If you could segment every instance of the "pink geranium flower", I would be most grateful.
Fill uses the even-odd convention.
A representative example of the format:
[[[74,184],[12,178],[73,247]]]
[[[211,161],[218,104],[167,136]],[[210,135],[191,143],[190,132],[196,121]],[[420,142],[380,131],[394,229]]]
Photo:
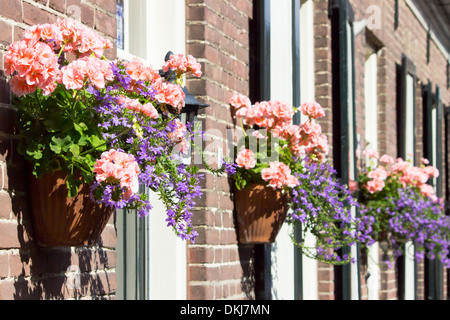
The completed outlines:
[[[94,166],[94,172],[96,175],[96,180],[100,183],[105,182],[113,184],[118,183],[120,187],[125,188],[128,193],[137,193],[139,188],[139,183],[138,178],[140,171],[138,164],[135,160],[134,156],[113,149],[103,153]]]
[[[389,164],[387,165],[392,164],[394,163],[394,159],[388,155],[384,154],[386,155],[380,156],[382,157],[378,160],[382,163]]]
[[[368,148],[367,148],[363,151],[363,155],[369,158],[379,159],[379,153],[375,150]]]
[[[385,183],[383,180],[379,179],[374,179],[372,180],[367,182],[367,183],[366,187],[369,192],[373,194],[374,193],[383,190]]]
[[[185,105],[185,95],[181,87],[178,85],[163,81],[161,77],[152,83],[152,84],[157,93],[156,96],[157,101],[163,104],[171,105],[173,107],[179,112],[181,112],[181,110]]]
[[[378,167],[378,168],[374,170],[369,172],[367,176],[372,179],[385,180],[387,180],[386,179],[388,175],[387,171],[382,167]]]
[[[244,95],[236,94],[237,95],[233,95],[229,103],[237,109],[244,108],[242,107],[249,108],[251,107],[251,102],[249,98],[248,97]]]
[[[424,168],[423,167],[423,171],[431,177],[435,178],[439,177],[439,170],[436,168],[432,166],[428,166]]]
[[[321,118],[325,116],[325,112],[321,105],[319,103],[315,102],[306,102],[308,103],[303,103],[300,107],[301,112],[305,115],[313,119],[316,119]]]
[[[15,78],[11,85],[13,93],[20,95],[32,93],[38,88],[48,92],[54,88],[53,82],[55,82],[59,73],[59,67],[57,57],[50,46],[42,42],[38,42],[29,40],[22,40],[10,45],[4,57],[4,66],[6,75]]]
[[[184,74],[186,73],[190,73],[197,77],[201,77],[202,74],[201,69],[201,64],[197,62],[195,58],[191,55],[185,56],[182,54],[172,54],[167,62],[166,61],[162,68],[164,72],[171,70],[176,71],[178,75]]]
[[[254,152],[248,149],[244,149],[239,152],[236,159],[236,162],[239,167],[243,167],[248,170],[254,168],[256,164],[256,160],[254,157]]]
[[[281,162],[276,161],[269,163],[269,168],[263,169],[261,173],[262,179],[269,182],[268,186],[276,189],[280,189],[286,186],[293,188],[299,184],[299,182],[297,178],[291,174],[291,169],[285,164]]]
[[[170,140],[176,144],[178,144],[184,141],[186,136],[187,130],[186,126],[179,120],[177,119],[175,119],[175,128],[168,136]]]

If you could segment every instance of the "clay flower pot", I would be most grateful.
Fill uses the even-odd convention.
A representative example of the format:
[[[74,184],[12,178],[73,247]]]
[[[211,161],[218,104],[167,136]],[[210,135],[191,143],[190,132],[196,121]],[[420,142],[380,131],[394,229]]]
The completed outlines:
[[[241,190],[236,190],[235,195],[236,218],[238,226],[238,234],[240,243],[247,244],[261,244],[274,242],[286,218],[287,210],[287,197],[278,190],[273,189],[264,185],[257,184],[253,184]]]
[[[38,245],[55,247],[58,246],[89,246],[95,244],[104,229],[114,210],[110,207],[106,208],[95,203],[89,198],[90,190],[88,185],[81,185],[77,196],[68,199],[68,191],[65,183],[66,175],[61,172],[57,172],[49,175],[44,175],[38,179],[30,174],[29,179],[30,194],[32,207],[32,215],[34,231],[36,236]]]

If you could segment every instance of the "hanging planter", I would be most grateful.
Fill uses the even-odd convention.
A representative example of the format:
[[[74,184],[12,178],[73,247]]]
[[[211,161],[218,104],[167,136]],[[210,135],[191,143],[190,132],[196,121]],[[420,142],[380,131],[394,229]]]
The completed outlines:
[[[79,191],[75,197],[68,197],[68,190],[66,186],[66,182],[67,176],[61,172],[54,172],[56,173],[44,175],[39,179],[30,175],[29,181],[33,223],[34,229],[38,244],[42,246],[90,246],[95,244],[105,227],[113,212],[113,208],[97,204],[90,199],[90,189],[88,185],[84,184],[80,186]]]
[[[193,228],[191,220],[195,199],[201,196],[200,180],[202,176],[195,165],[186,166],[180,159],[195,145],[193,140],[195,125],[180,122],[180,114],[186,111],[186,95],[183,89],[185,75],[201,76],[201,65],[191,56],[169,54],[160,71],[138,59],[130,61],[108,60],[103,51],[114,47],[110,41],[75,21],[58,19],[54,24],[35,25],[24,31],[23,39],[10,45],[4,56],[3,68],[11,87],[14,106],[18,109],[17,124],[20,140],[18,151],[30,163],[32,176],[30,182],[34,224],[39,243],[50,246],[73,246],[94,244],[115,208],[136,212],[141,217],[148,215],[152,207],[145,190],[149,189],[157,193],[167,209],[167,224],[182,240],[194,240],[198,234]]]
[[[261,244],[274,242],[286,218],[287,210],[287,197],[279,190],[275,190],[262,184],[253,184],[248,187],[240,190],[236,190],[235,194],[236,202],[236,217],[238,225],[239,241],[244,244]]]
[[[238,141],[234,151],[236,158],[227,160],[223,165],[229,176],[233,178],[235,187],[235,204],[239,238],[241,243],[270,243],[274,241],[284,221],[292,227],[291,239],[294,244],[306,257],[333,264],[344,264],[356,260],[350,255],[341,253],[342,247],[356,242],[358,234],[352,232],[357,222],[352,216],[349,208],[356,203],[345,186],[336,181],[335,170],[325,161],[328,150],[327,138],[322,132],[321,125],[315,120],[325,116],[325,110],[316,102],[304,103],[298,108],[281,101],[261,101],[253,104],[247,96],[235,95],[230,100],[230,105],[234,107],[237,123],[240,123],[244,133]],[[312,247],[305,241],[307,232],[316,237],[316,244]],[[293,125],[294,115],[300,111],[303,115],[303,122]],[[301,236],[297,237],[292,230],[301,230]]]
[[[388,155],[379,156],[376,150],[366,149],[359,169],[360,173],[353,189],[354,195],[358,198],[360,205],[360,222],[358,229],[363,233],[365,240],[361,241],[362,247],[367,249],[376,241],[382,243],[384,261],[389,267],[393,267],[393,261],[404,254],[409,247],[406,243],[410,242],[414,244],[412,255],[417,262],[421,262],[424,258],[440,260],[445,266],[450,266],[450,260],[448,260],[450,220],[445,214],[443,200],[438,198],[432,186],[426,183],[440,174],[437,168],[430,166],[428,159],[422,159],[421,166],[416,166],[410,161],[406,161],[401,158],[395,159]]]

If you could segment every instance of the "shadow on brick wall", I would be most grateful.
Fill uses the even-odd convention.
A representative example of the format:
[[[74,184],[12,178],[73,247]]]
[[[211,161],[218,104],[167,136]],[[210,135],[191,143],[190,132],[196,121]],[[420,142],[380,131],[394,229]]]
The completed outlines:
[[[7,192],[5,203],[0,202],[0,206],[10,206],[9,221],[4,224],[5,231],[2,235],[0,248],[7,250],[14,249],[8,252],[9,274],[8,281],[3,282],[1,288],[1,299],[9,300],[78,299],[88,296],[94,299],[102,299],[103,295],[108,294],[115,290],[115,286],[109,285],[116,282],[103,270],[109,266],[107,251],[102,248],[103,242],[101,237],[93,248],[83,247],[72,248],[58,247],[54,248],[38,246],[34,234],[28,184],[29,169],[26,160],[17,152],[19,141],[16,123],[17,112],[10,105],[10,91],[4,75],[0,70],[0,126],[0,159],[3,168],[0,179],[1,188]]]
[[[241,290],[246,299],[253,300],[255,299],[255,270],[253,260],[254,262],[254,254],[253,250],[254,246],[252,245],[244,245],[238,244],[238,250],[239,258],[242,269],[241,286]]]

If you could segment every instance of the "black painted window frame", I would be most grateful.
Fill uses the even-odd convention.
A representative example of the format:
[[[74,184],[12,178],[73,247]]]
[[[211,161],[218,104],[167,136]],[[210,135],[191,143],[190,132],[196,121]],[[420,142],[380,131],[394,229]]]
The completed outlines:
[[[357,142],[355,102],[355,61],[354,36],[350,40],[351,48],[348,48],[348,34],[347,27],[350,26],[352,36],[353,34],[353,26],[355,14],[349,0],[329,0],[329,17],[331,22],[332,62],[332,101],[333,109],[332,113],[333,131],[333,153],[334,167],[337,172],[337,177],[340,182],[347,185],[349,184],[350,156],[355,156],[355,152],[349,152],[350,142],[350,130],[353,130],[353,146],[357,148]],[[334,270],[335,280],[335,300],[349,300],[352,298],[351,285],[351,265],[347,264],[342,266],[335,266]],[[349,98],[352,102],[353,123],[349,124]],[[358,282],[360,277],[359,252],[358,248],[357,266],[358,272]],[[350,247],[342,248],[342,254],[350,253]],[[352,81],[351,88],[352,96],[350,97],[349,79],[351,76]],[[352,74],[349,74],[349,64],[352,64]],[[359,282],[358,284],[358,297],[361,297]],[[350,56],[348,50],[352,50]],[[354,174],[356,175],[356,165]]]
[[[401,64],[397,66],[397,156],[405,159],[407,158],[406,143],[406,119],[407,97],[407,81],[408,75],[413,77],[413,122],[412,127],[416,129],[416,117],[417,109],[416,100],[416,89],[415,85],[417,80],[415,64],[404,54],[402,54]],[[398,292],[398,300],[405,300],[405,258],[403,254],[396,260]],[[414,299],[417,299],[417,274],[418,268],[416,260],[414,263],[414,289],[415,287]],[[416,130],[414,130],[413,145],[414,145],[413,149],[416,150],[417,140]],[[416,153],[414,153],[414,161],[417,161],[418,158]]]

